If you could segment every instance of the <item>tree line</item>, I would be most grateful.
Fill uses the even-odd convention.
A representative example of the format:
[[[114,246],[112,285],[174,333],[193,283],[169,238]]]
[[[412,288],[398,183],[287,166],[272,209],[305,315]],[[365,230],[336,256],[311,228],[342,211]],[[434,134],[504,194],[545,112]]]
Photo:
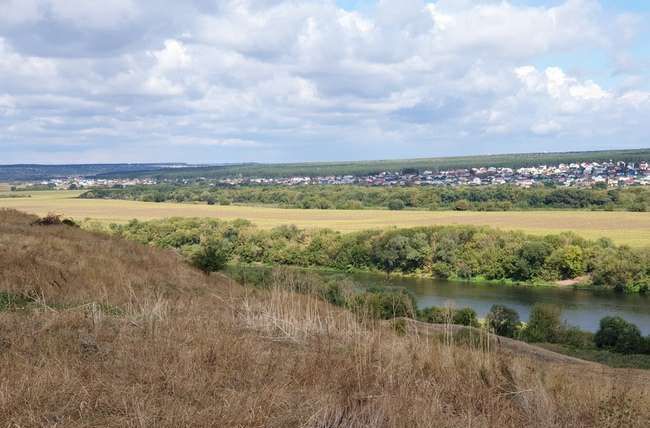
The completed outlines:
[[[410,209],[426,210],[497,211],[536,209],[573,209],[647,211],[650,206],[650,189],[639,187],[609,189],[605,188],[580,188],[545,186],[526,188],[510,185],[443,187],[422,186],[410,187],[374,187],[347,185],[317,185],[290,187],[284,186],[257,186],[217,187],[204,184],[184,185],[161,184],[152,186],[130,186],[122,188],[88,190],[80,198],[133,200],[149,202],[188,202],[227,205],[234,203],[244,205],[262,205],[286,208],[315,209],[348,209],[385,208],[393,210]]]
[[[306,230],[291,226],[282,226],[267,230],[259,229],[246,220],[224,221],[216,219],[171,218],[162,220],[143,221],[133,220],[127,224],[110,226],[114,234],[146,244],[175,249],[204,270],[218,270],[229,262],[249,264],[286,265],[334,269],[344,271],[376,271],[465,280],[511,282],[535,284],[577,278],[593,286],[631,292],[647,292],[650,287],[650,249],[614,245],[610,239],[588,240],[571,233],[542,236],[527,235],[521,232],[471,226],[440,226],[382,230],[368,230],[346,234],[326,229]]]

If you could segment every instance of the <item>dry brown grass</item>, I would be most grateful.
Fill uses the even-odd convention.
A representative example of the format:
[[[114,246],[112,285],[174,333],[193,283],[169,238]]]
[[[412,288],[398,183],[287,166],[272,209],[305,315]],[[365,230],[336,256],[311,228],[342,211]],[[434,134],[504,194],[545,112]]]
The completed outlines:
[[[4,426],[112,426],[119,427],[182,426],[335,427],[600,426],[647,426],[650,421],[649,384],[642,373],[609,369],[596,365],[553,364],[480,347],[455,344],[453,338],[441,340],[432,335],[409,332],[401,336],[385,325],[358,321],[349,313],[305,295],[290,293],[280,284],[268,291],[244,289],[221,275],[206,276],[182,263],[175,254],[64,226],[29,226],[33,218],[10,211],[0,212],[0,290],[30,294],[36,301],[26,309],[0,312],[0,424]]]

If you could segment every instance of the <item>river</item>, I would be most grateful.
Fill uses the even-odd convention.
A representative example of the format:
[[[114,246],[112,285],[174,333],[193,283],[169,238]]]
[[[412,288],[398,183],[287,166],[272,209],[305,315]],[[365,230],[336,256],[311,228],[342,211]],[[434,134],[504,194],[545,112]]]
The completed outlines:
[[[561,306],[564,319],[568,324],[579,327],[584,330],[594,332],[598,329],[600,318],[611,315],[619,316],[637,325],[644,335],[650,334],[650,296],[646,295],[617,293],[607,290],[579,289],[570,288],[517,286],[457,282],[425,278],[409,278],[394,276],[389,277],[375,274],[351,274],[345,276],[361,286],[382,286],[401,287],[411,292],[416,298],[418,307],[453,305],[457,307],[472,307],[482,319],[493,304],[501,304],[515,309],[523,321],[527,320],[532,306],[536,303],[549,303]]]
[[[562,308],[562,315],[567,324],[578,327],[583,330],[593,332],[598,331],[600,319],[606,316],[618,316],[637,325],[644,335],[650,335],[650,295],[616,293],[610,290],[586,289],[576,289],[572,287],[542,287],[460,282],[428,278],[405,277],[366,273],[336,273],[320,271],[321,276],[331,279],[352,281],[359,289],[374,286],[396,287],[406,289],[414,295],[419,308],[452,305],[457,308],[469,307],[475,310],[480,318],[484,318],[493,304],[501,304],[516,310],[519,314],[522,321],[528,321],[531,307],[537,303],[546,303],[558,305]],[[260,267],[246,267],[247,270],[269,269]]]

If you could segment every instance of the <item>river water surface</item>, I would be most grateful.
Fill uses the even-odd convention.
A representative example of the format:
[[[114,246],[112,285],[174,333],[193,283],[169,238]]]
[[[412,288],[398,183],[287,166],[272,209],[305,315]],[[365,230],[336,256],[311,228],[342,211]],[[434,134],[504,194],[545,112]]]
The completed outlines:
[[[453,305],[457,307],[472,307],[482,319],[493,304],[502,304],[517,310],[522,320],[526,321],[532,306],[536,303],[548,303],[560,306],[565,320],[568,324],[577,326],[584,330],[594,332],[598,329],[600,319],[606,316],[613,315],[619,316],[637,325],[644,335],[650,334],[650,296],[646,295],[617,293],[607,290],[603,290],[545,287],[517,286],[455,282],[435,279],[419,278],[390,277],[374,274],[351,274],[345,276],[361,286],[382,286],[401,287],[413,293],[417,300],[418,307]]]
[[[558,305],[562,308],[562,316],[569,325],[576,326],[583,330],[593,332],[598,330],[600,319],[606,316],[618,316],[637,325],[645,336],[650,334],[650,295],[616,293],[610,290],[586,289],[576,289],[572,287],[548,287],[520,286],[458,282],[429,278],[405,277],[366,273],[334,273],[321,271],[318,275],[337,281],[350,280],[359,288],[378,286],[403,288],[414,295],[419,308],[452,305],[457,308],[469,307],[475,310],[480,318],[484,318],[493,304],[501,304],[516,310],[519,314],[522,321],[528,321],[531,307],[537,303],[546,303]],[[245,270],[266,270],[269,268],[249,267]]]

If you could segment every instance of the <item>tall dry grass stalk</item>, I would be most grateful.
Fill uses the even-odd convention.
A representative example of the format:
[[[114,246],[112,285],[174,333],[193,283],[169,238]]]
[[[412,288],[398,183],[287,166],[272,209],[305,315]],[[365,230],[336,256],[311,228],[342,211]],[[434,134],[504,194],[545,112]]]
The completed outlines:
[[[0,291],[32,296],[32,302],[21,308],[0,312],[0,426],[92,426],[123,427],[176,426],[262,427],[539,427],[650,426],[650,379],[647,372],[609,369],[596,364],[577,364],[522,352],[480,330],[470,332],[470,339],[449,323],[441,328],[408,320],[404,331],[395,332],[394,322],[376,323],[329,305],[305,292],[304,286],[282,273],[267,290],[244,289],[220,274],[205,275],[183,264],[175,254],[61,226],[28,226],[32,218],[15,212],[0,211]]]

